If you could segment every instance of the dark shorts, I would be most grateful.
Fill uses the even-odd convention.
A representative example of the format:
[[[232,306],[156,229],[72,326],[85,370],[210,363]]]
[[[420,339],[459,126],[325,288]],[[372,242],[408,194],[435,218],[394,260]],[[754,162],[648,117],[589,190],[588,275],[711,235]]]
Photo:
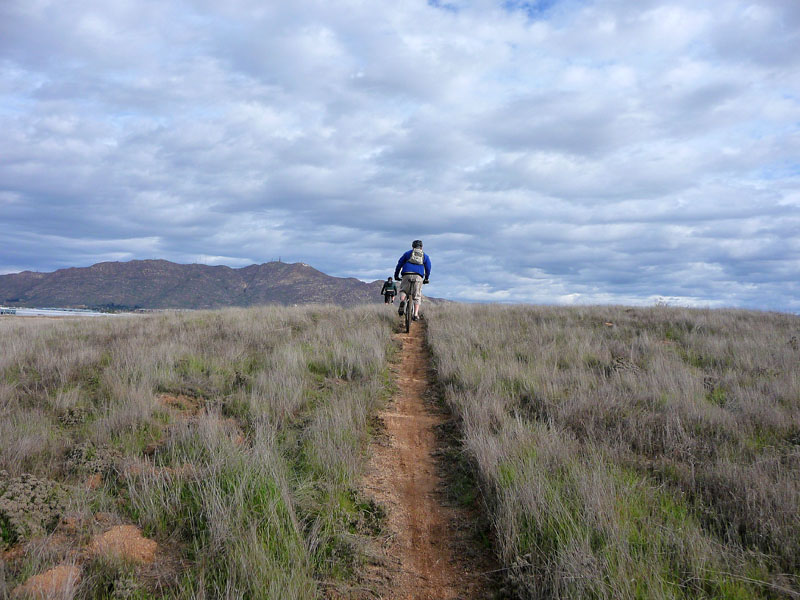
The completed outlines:
[[[385,299],[385,303],[391,303],[395,294],[395,292],[386,292],[384,295]]]

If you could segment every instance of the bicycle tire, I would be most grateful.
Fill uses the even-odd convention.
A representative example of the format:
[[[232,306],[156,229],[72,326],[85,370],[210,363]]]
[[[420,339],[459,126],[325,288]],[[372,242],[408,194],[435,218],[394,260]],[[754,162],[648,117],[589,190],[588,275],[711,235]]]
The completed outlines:
[[[408,335],[410,332],[412,320],[413,308],[413,299],[407,297],[405,313],[405,331]]]

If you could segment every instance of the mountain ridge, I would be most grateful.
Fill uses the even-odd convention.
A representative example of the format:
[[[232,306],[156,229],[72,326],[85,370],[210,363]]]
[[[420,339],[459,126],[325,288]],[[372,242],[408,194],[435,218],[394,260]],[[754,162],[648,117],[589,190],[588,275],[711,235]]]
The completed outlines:
[[[235,306],[243,307],[264,304],[281,304],[330,303],[344,305],[378,302],[382,280],[367,283],[351,277],[346,278],[330,276],[302,262],[290,263],[275,261],[235,268],[224,265],[182,264],[160,259],[149,259],[120,262],[100,262],[87,267],[70,267],[47,273],[31,271],[0,275],[0,303],[10,306],[85,307],[94,308],[119,309],[149,308],[154,309],[177,308],[205,309]]]

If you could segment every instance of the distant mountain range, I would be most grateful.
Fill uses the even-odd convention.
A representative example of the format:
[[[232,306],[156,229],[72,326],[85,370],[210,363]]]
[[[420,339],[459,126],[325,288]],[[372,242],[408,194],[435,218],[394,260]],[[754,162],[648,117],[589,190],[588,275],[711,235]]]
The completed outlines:
[[[381,301],[380,292],[382,280],[366,283],[354,278],[340,278],[327,275],[304,263],[272,262],[240,268],[194,264],[179,264],[163,260],[135,260],[127,262],[104,262],[83,268],[67,268],[48,273],[26,271],[14,274],[0,275],[0,304],[12,306],[61,307],[82,307],[106,309],[165,308],[185,308],[198,309],[275,304],[333,303],[347,305]]]

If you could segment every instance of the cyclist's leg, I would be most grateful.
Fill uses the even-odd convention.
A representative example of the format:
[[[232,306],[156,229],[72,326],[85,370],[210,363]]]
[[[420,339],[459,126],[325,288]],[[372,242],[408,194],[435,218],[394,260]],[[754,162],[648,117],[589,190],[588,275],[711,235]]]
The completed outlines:
[[[399,299],[398,313],[401,317],[404,311],[406,296],[406,294],[403,288],[404,282],[401,282],[400,290],[399,295]]]
[[[406,299],[409,299],[408,305],[409,311],[411,308],[411,300],[413,297],[412,276],[408,274],[404,274],[400,283],[399,298],[400,301],[398,309],[398,314],[402,316],[406,305]]]
[[[411,292],[411,296],[413,300],[413,316],[418,317],[419,308],[421,303],[422,276],[414,277],[414,283]]]

